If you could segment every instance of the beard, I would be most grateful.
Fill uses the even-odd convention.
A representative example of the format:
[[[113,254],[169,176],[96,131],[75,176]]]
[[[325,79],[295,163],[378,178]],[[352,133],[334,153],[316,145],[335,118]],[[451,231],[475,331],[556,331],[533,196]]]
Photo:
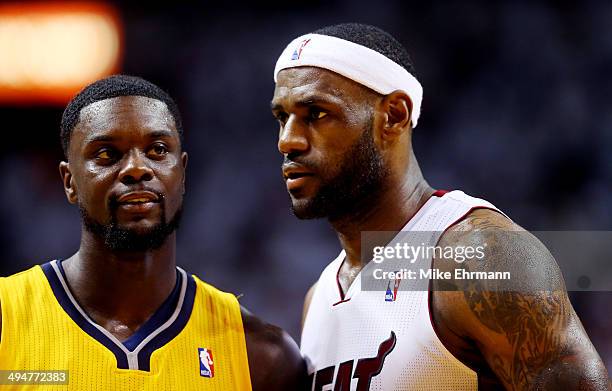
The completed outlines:
[[[319,190],[313,198],[306,200],[299,200],[292,203],[292,211],[297,218],[304,219],[327,218],[331,221],[336,221],[348,216],[355,216],[367,212],[376,202],[383,191],[385,180],[389,174],[389,170],[384,164],[382,157],[377,149],[372,136],[373,130],[372,119],[357,142],[352,146],[338,165],[337,173],[331,179],[323,179]]]
[[[127,252],[143,252],[157,249],[161,247],[169,236],[178,229],[182,215],[182,203],[168,223],[166,220],[165,205],[164,198],[160,197],[160,205],[161,213],[160,222],[154,226],[145,230],[128,229],[120,226],[117,221],[117,211],[118,205],[115,201],[111,199],[109,209],[111,212],[111,221],[107,224],[100,223],[91,217],[91,216],[83,206],[79,203],[79,209],[85,229],[104,241],[105,246],[112,251]]]

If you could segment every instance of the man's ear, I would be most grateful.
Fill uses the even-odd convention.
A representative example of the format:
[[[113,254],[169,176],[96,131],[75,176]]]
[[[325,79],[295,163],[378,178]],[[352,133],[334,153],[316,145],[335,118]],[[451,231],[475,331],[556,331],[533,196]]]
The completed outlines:
[[[69,162],[62,161],[59,165],[59,170],[67,200],[72,204],[76,204],[78,202],[78,198],[76,186],[71,172]]]
[[[410,128],[411,124],[412,102],[409,96],[403,90],[396,90],[384,97],[381,103],[382,105],[381,109],[382,109],[385,115],[385,121],[382,134],[383,139],[390,140],[399,136]]]
[[[181,157],[182,164],[183,168],[182,189],[182,194],[185,194],[185,184],[186,170],[188,162],[188,156],[187,152],[182,152]]]

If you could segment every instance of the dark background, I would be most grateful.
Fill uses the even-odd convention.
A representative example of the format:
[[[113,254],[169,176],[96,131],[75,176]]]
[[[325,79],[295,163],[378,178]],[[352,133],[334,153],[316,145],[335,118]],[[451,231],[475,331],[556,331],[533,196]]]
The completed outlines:
[[[189,160],[185,216],[179,232],[178,259],[182,267],[224,290],[244,294],[240,302],[261,317],[288,330],[299,342],[299,324],[304,293],[341,248],[326,221],[299,222],[289,212],[289,201],[280,174],[281,157],[276,149],[277,125],[268,111],[274,87],[272,73],[277,56],[294,37],[326,25],[354,21],[374,24],[390,32],[408,48],[424,90],[423,110],[414,138],[416,155],[431,186],[442,189],[459,189],[492,202],[525,228],[533,230],[612,230],[612,2],[581,2],[572,5],[532,2],[410,2],[399,0],[382,2],[331,1],[249,3],[238,1],[191,6],[111,3],[117,5],[124,27],[123,73],[139,75],[162,86],[174,96],[183,114]],[[48,260],[70,256],[79,247],[79,212],[65,200],[57,168],[62,155],[58,136],[62,107],[1,107],[0,171],[4,183],[0,196],[2,276]],[[612,367],[611,294],[602,292],[571,293],[572,301],[609,371]]]

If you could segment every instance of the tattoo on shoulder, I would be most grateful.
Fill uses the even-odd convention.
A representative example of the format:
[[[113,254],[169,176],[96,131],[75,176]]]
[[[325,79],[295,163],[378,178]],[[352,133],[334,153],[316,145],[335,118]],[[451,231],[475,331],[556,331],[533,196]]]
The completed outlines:
[[[487,209],[476,209],[470,214],[466,220],[473,228],[478,230],[493,229],[507,229],[512,228],[513,223],[508,218],[497,212],[493,210]]]

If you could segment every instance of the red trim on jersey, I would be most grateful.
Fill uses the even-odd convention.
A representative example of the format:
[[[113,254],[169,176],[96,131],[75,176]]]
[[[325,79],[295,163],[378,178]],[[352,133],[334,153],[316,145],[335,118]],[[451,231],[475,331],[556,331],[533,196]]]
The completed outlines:
[[[337,272],[336,277],[337,286],[339,291],[340,297],[340,301],[335,304],[334,305],[338,304],[344,301],[345,297],[345,295],[341,286],[339,279],[339,274],[342,267],[342,266],[346,260],[346,254],[345,256],[339,267]]]
[[[341,299],[332,306],[351,300],[350,298],[345,300],[345,294],[340,283],[339,278],[339,274],[343,264],[346,260],[346,255],[338,269],[336,276],[336,280],[339,293]],[[449,192],[448,190],[435,190],[425,203],[423,203],[411,218],[404,226],[415,216],[424,206],[431,198],[431,196],[441,197],[445,194]]]
[[[351,298],[347,298],[349,299],[344,299],[337,302],[332,305],[333,306],[335,306],[339,304],[347,302],[351,300]]]
[[[441,197],[445,194],[451,192],[448,190],[436,190],[432,195],[432,196]]]
[[[459,361],[474,371],[478,376],[478,369],[473,367],[459,359],[459,358],[455,356],[445,343],[441,337],[433,319],[432,312],[432,281],[430,278],[428,289],[428,312],[430,323],[438,339],[449,353]],[[485,209],[492,210],[499,213],[499,211],[490,207],[486,206],[474,206],[469,209],[466,213],[456,220],[445,229],[440,237],[453,226],[465,219],[469,214],[478,209]],[[433,267],[433,256],[430,266]]]

